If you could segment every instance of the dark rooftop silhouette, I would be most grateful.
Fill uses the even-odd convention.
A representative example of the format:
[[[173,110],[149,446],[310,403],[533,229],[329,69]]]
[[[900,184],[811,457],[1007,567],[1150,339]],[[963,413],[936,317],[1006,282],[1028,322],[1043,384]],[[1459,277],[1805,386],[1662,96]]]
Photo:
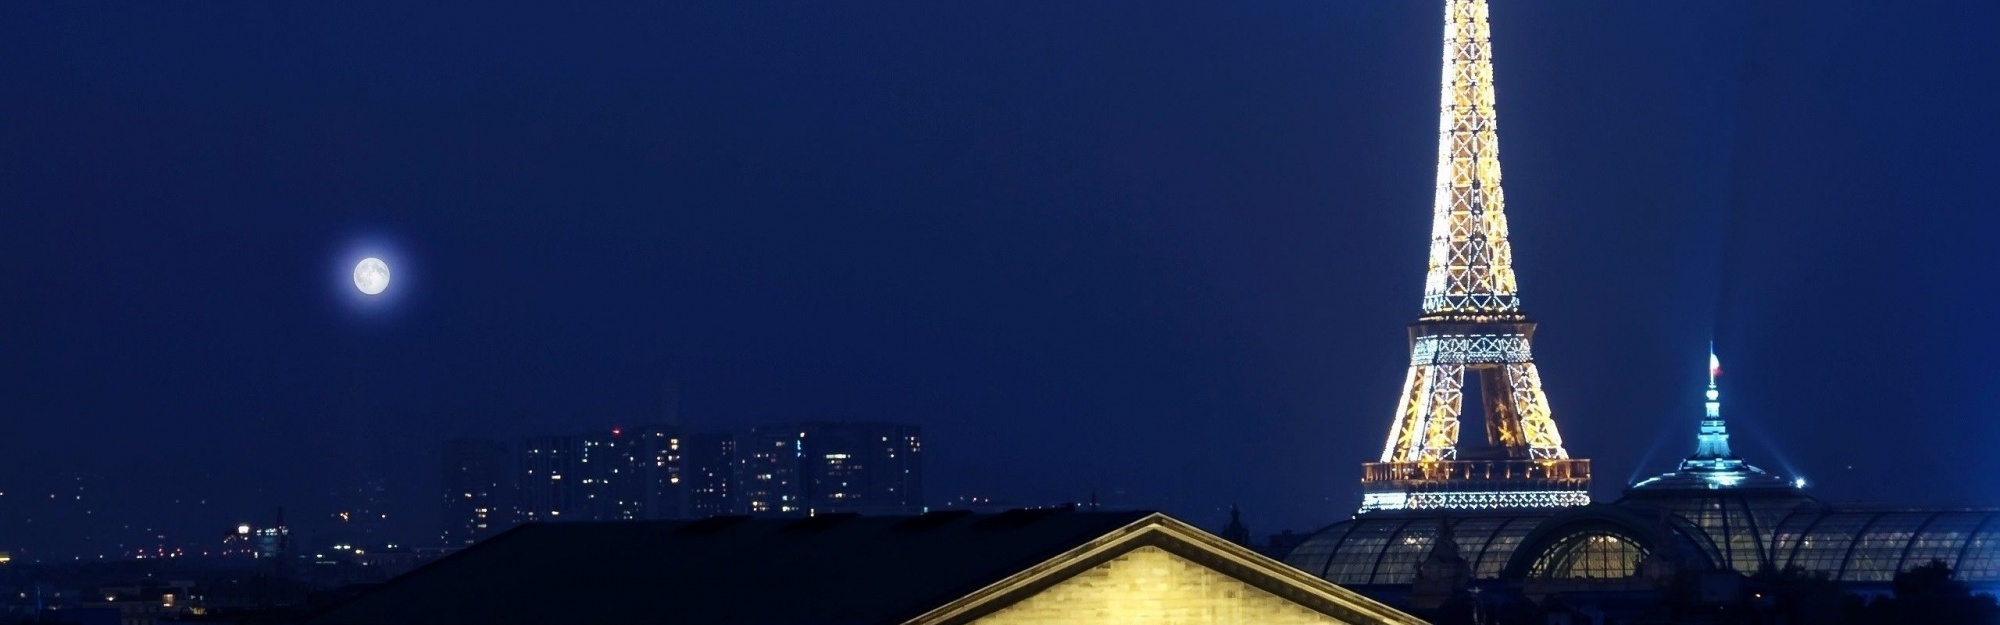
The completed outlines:
[[[1140,549],[1156,548],[1309,610],[1350,622],[1417,623],[1416,619],[1164,515],[1146,511],[1102,512],[1060,508],[1016,509],[991,515],[945,510],[917,516],[823,515],[801,519],[712,518],[696,521],[585,522],[531,524],[514,529],[324,610],[307,622],[326,624],[647,623],[766,625],[803,623],[955,625],[970,622],[1034,597],[1045,590]]]
[[[694,521],[590,522],[527,524],[418,570],[316,616],[313,623],[498,623],[502,622],[649,623],[891,623],[904,621],[1150,515],[1146,512],[1072,512],[1048,508],[983,515],[944,510],[917,516],[825,515],[803,519],[760,519],[717,517]]]

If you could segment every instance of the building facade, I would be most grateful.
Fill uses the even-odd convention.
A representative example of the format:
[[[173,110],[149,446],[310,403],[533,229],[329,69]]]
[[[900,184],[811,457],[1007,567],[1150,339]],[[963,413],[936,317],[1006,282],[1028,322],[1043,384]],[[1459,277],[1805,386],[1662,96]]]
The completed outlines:
[[[677,519],[691,517],[687,475],[687,460],[685,446],[686,442],[678,427],[665,424],[657,424],[638,428],[641,495],[643,519]]]
[[[616,428],[582,435],[542,436],[523,439],[518,452],[517,488],[521,522],[567,520],[637,520],[651,518],[679,518],[678,493],[679,467],[679,436],[668,426],[649,426],[632,431]]]
[[[442,453],[443,514],[441,519],[440,540],[446,546],[468,545],[491,536],[512,526],[514,522],[515,479],[511,449],[504,441],[480,438],[461,438],[445,442]]]
[[[566,517],[576,520],[581,492],[575,485],[581,478],[581,458],[583,454],[583,436],[538,436],[523,439],[520,444],[517,477],[519,512],[518,520],[523,523],[562,520]]]
[[[725,432],[692,433],[685,438],[682,474],[686,482],[687,517],[694,518],[739,513],[736,477],[736,437]]]
[[[794,425],[754,427],[736,437],[734,465],[735,499],[731,507],[741,513],[759,515],[805,515],[806,511],[802,499],[800,471],[803,460],[804,432]]]
[[[917,426],[877,422],[805,422],[787,425],[755,427],[735,439],[735,481],[738,500],[731,509],[748,514],[808,515],[832,512],[862,512],[880,514],[905,514],[923,511],[921,430]]]
[[[647,460],[643,436],[629,435],[620,427],[582,436],[580,452],[576,461],[577,479],[566,486],[574,488],[575,509],[566,513],[573,519],[590,520],[636,520],[647,518],[644,504],[650,487],[646,479]]]
[[[917,426],[888,423],[820,423],[802,423],[798,429],[804,434],[801,438],[800,498],[809,513],[850,512],[873,514],[910,514],[923,512],[922,457],[921,431]]]
[[[446,546],[464,546],[518,523],[576,520],[682,519],[737,514],[804,516],[827,512],[918,513],[924,510],[921,430],[916,426],[888,423],[807,422],[751,428],[740,433],[718,432],[683,433],[676,425],[658,424],[577,435],[526,437],[510,452],[502,442],[484,439],[457,439],[443,444],[443,518],[440,536]]]

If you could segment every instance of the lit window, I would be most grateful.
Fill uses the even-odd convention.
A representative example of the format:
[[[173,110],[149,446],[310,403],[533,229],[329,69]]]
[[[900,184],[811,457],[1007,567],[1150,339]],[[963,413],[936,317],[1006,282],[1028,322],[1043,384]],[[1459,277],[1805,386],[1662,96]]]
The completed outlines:
[[[1606,532],[1594,531],[1580,533],[1565,537],[1538,556],[1530,571],[1530,576],[1557,579],[1620,579],[1636,575],[1639,562],[1648,554],[1634,539]]]

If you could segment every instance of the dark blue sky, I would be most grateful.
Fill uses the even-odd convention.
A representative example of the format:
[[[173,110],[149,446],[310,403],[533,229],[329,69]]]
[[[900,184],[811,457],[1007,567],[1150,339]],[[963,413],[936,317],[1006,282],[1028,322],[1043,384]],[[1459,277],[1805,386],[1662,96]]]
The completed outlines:
[[[97,511],[195,532],[285,505],[303,517],[333,509],[327,491],[377,475],[391,480],[412,537],[433,531],[437,444],[446,437],[588,430],[657,419],[666,380],[679,379],[686,425],[712,428],[808,418],[900,419],[927,428],[931,499],[974,493],[1033,504],[1103,492],[1212,525],[1236,502],[1259,532],[1329,523],[1356,506],[1358,464],[1378,454],[1407,357],[1403,326],[1417,315],[1433,190],[1441,2],[666,3],[650,7],[30,3],[0,6],[0,381],[0,516],[67,473],[97,475],[116,502],[210,499],[206,506]],[[1525,309],[1543,323],[1535,349],[1570,452],[1596,460],[1599,497],[1690,450],[1706,341],[1715,336],[1727,368],[1725,410],[1754,463],[1807,475],[1827,499],[1992,505],[1998,480],[1991,238],[2000,156],[1991,26],[2000,7],[1972,2],[1493,2],[1503,161]],[[353,308],[344,273],[369,245],[388,250],[397,273],[392,310]]]

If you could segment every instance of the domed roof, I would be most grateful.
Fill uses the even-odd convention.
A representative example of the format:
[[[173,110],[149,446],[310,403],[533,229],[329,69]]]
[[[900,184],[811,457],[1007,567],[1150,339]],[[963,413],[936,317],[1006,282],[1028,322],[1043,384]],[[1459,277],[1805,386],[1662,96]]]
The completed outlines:
[[[2000,584],[2000,510],[1834,507],[1794,489],[1633,490],[1617,502],[1564,509],[1532,509],[1479,512],[1451,511],[1448,517],[1438,511],[1369,512],[1328,526],[1308,538],[1284,559],[1288,564],[1338,584],[1361,586],[1408,585],[1414,581],[1417,567],[1436,545],[1440,523],[1448,519],[1460,552],[1478,579],[1523,579],[1538,563],[1590,536],[1620,538],[1641,554],[1669,547],[1690,557],[1689,565],[1732,570],[1747,574],[1766,568],[1821,572],[1840,582],[1887,582],[1898,572],[1938,559],[1953,568],[1957,580],[1979,584]]]
[[[1428,556],[1438,537],[1440,524],[1448,518],[1440,511],[1383,511],[1367,513],[1330,525],[1303,542],[1284,559],[1289,565],[1342,585],[1407,585],[1414,580],[1418,563]],[[1557,512],[1552,509],[1512,509],[1503,511],[1477,512],[1452,511],[1449,516],[1452,536],[1477,579],[1497,577],[1521,543],[1521,539]]]
[[[1814,511],[1825,509],[1825,505],[1786,483],[1780,487],[1750,487],[1715,489],[1693,488],[1636,488],[1629,490],[1616,505],[1672,515],[1689,523],[1699,533],[1694,537],[1713,558],[1738,571],[1755,572],[1771,560],[1775,532],[1782,521],[1801,510]]]

